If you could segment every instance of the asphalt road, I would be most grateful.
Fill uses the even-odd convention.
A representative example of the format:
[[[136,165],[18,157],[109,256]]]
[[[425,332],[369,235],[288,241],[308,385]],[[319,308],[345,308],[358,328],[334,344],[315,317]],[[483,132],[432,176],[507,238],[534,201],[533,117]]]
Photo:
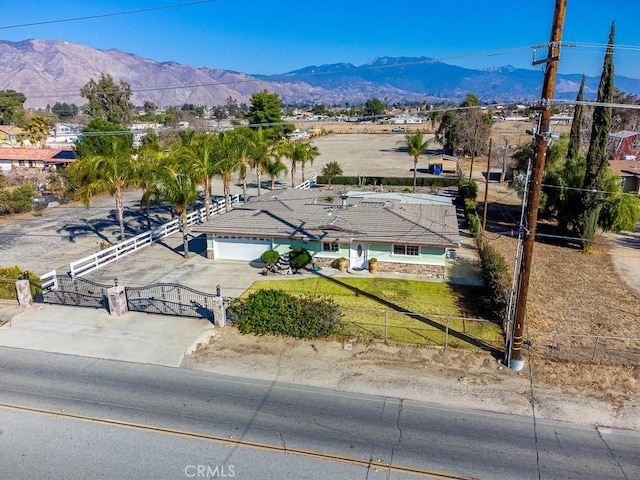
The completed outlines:
[[[578,427],[567,424],[521,417],[452,409],[390,397],[359,395],[287,384],[238,379],[198,371],[0,348],[0,461],[2,478],[247,478],[468,478],[535,479],[540,478],[621,479],[640,478],[640,433]]]

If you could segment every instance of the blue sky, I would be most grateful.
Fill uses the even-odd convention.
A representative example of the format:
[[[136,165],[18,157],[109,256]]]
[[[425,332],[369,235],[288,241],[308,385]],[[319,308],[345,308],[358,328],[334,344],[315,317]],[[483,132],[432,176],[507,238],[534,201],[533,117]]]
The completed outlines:
[[[197,0],[127,0],[62,2],[49,0],[29,0],[27,9],[24,2],[5,0],[0,21],[0,39],[14,41],[32,38],[65,40],[101,49],[113,48],[160,61],[174,61],[200,67],[220,68],[251,73],[276,74],[315,64],[346,62],[361,65],[379,56],[426,56],[469,68],[495,67],[509,64],[521,68],[531,68],[532,50],[528,47],[548,42],[555,0],[459,0],[452,2],[425,0],[348,1],[330,0],[289,2],[273,0],[220,0],[194,5],[119,16],[9,28],[18,25],[190,3]],[[620,45],[614,56],[616,74],[640,78],[640,2],[636,0],[568,0],[563,40],[577,45],[572,49],[564,49],[559,67],[560,73],[582,73],[599,76],[611,21],[616,21],[616,45]]]

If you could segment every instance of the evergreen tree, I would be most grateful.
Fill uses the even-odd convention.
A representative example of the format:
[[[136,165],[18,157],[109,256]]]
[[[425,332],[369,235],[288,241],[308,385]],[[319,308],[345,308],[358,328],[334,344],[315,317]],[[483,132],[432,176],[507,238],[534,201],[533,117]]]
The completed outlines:
[[[578,159],[581,154],[580,145],[581,147],[581,126],[583,118],[583,106],[579,102],[583,102],[583,96],[585,81],[585,76],[583,73],[581,84],[576,99],[576,105],[574,109],[574,114],[570,133],[568,150],[567,155],[567,160],[569,161]]]
[[[583,249],[587,250],[591,248],[602,207],[602,196],[598,191],[603,190],[608,164],[606,148],[612,120],[612,107],[600,105],[594,108],[592,129],[590,143],[586,161],[586,170],[582,186],[582,210],[578,223],[578,231],[582,239]],[[615,23],[612,23],[599,86],[597,100],[601,104],[612,103],[614,91],[613,79],[614,75],[613,58],[613,49],[615,30]]]

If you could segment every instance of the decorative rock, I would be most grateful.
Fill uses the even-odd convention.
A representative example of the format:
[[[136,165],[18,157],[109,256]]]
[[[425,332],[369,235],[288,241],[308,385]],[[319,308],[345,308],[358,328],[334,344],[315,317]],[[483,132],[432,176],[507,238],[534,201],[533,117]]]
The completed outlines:
[[[125,315],[128,311],[127,299],[125,289],[123,286],[115,286],[108,289],[107,291],[109,310],[110,315],[119,317]]]
[[[29,280],[17,280],[15,283],[18,302],[21,307],[30,307],[33,303],[33,299],[31,293]]]

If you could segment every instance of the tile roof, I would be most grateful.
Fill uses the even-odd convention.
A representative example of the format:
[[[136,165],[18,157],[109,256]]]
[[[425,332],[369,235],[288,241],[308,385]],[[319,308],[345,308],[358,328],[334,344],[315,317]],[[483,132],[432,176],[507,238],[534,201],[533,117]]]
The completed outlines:
[[[441,203],[403,203],[397,199],[371,199],[353,192],[343,201],[339,194],[320,189],[302,190],[288,189],[266,194],[230,211],[224,215],[212,217],[209,221],[192,228],[193,232],[245,236],[257,236],[279,238],[298,238],[313,241],[325,241],[349,243],[355,241],[389,244],[395,243],[444,247],[457,247],[459,242],[458,226],[455,208],[450,201]]]
[[[0,160],[11,160],[40,161],[56,163],[66,163],[74,161],[75,157],[75,154],[73,150],[65,149],[56,149],[26,148],[0,148]]]

